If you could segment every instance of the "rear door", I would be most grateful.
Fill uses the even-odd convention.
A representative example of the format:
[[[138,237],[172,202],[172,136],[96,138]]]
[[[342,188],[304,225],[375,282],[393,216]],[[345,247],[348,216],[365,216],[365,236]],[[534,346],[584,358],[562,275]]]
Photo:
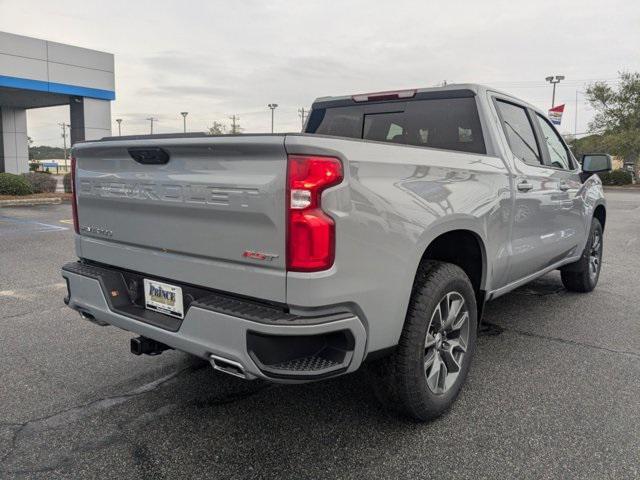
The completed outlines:
[[[563,200],[558,194],[558,179],[554,176],[556,172],[545,164],[545,148],[536,134],[537,128],[531,111],[526,107],[506,98],[495,98],[495,105],[512,158],[515,176],[515,195],[512,214],[511,252],[506,284],[514,282],[539,271],[563,258],[567,253],[566,243],[564,239],[566,218],[558,214],[564,207]]]
[[[284,147],[284,136],[242,136],[108,141],[80,144],[74,148],[77,165],[78,214],[80,227],[79,254],[83,258],[159,277],[233,293],[284,302],[286,285],[285,258],[285,184],[287,156]],[[166,151],[167,162],[136,159],[136,152],[153,151]]]

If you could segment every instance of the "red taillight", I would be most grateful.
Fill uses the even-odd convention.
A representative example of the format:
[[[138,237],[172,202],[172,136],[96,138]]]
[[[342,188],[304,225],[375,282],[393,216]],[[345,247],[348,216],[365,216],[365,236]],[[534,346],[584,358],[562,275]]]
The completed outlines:
[[[342,164],[339,159],[332,157],[297,155],[288,155],[288,184],[287,188],[288,228],[287,267],[289,271],[302,271],[307,272],[325,270],[332,266],[335,254],[335,222],[321,208],[321,192],[325,189],[341,182],[343,178]]]
[[[71,181],[72,203],[72,212],[74,229],[76,233],[79,233],[79,227],[77,205],[76,180],[76,161],[75,157],[71,157],[71,163],[70,161],[71,171]]]

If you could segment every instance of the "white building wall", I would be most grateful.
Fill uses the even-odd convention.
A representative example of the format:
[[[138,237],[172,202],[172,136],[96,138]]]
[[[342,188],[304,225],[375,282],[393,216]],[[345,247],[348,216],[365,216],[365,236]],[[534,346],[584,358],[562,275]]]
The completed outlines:
[[[3,156],[5,172],[17,174],[27,172],[28,170],[28,145],[27,130],[26,109],[20,109],[3,107],[0,111],[2,124],[1,128],[2,134],[2,151],[0,154]]]
[[[6,172],[17,173],[28,171],[28,150],[25,108],[64,104],[66,96],[70,101],[72,140],[76,141],[96,139],[111,135],[111,113],[110,100],[115,99],[114,58],[112,54],[8,33],[0,31],[0,108],[2,112],[0,127],[0,158]],[[29,91],[29,95],[12,95],[13,90],[23,93]]]
[[[111,136],[111,105],[110,101],[100,100],[96,99],[84,98],[84,114],[85,140],[95,140],[107,136]]]
[[[114,71],[114,58],[112,54],[8,33],[0,31],[0,75],[47,82],[113,91],[115,90]]]

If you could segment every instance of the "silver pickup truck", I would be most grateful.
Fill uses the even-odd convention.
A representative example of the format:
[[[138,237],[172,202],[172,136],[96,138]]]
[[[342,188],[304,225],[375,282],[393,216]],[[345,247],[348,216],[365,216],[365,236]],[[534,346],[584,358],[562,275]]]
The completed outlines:
[[[469,371],[484,303],[557,268],[567,289],[585,293],[595,288],[600,273],[606,212],[602,184],[595,173],[611,169],[611,159],[603,154],[586,155],[581,166],[543,112],[507,94],[475,84],[316,99],[303,133],[260,135],[212,136],[200,134],[115,137],[78,144],[73,149],[75,247],[79,260],[61,269],[68,286],[67,305],[98,325],[113,325],[137,334],[131,341],[132,353],[153,355],[172,348],[209,360],[215,369],[238,377],[290,383],[313,381],[350,373],[366,365],[376,395],[386,404],[419,421],[436,417],[453,403]]]

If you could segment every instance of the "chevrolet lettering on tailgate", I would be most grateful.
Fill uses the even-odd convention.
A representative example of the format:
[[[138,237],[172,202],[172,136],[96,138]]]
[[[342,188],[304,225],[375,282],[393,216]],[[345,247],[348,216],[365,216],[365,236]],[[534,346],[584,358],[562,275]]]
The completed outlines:
[[[130,200],[145,200],[226,206],[233,205],[247,208],[251,207],[259,193],[258,189],[246,188],[229,188],[212,185],[139,182],[106,181],[90,179],[92,180],[80,180],[79,195],[86,196],[124,198]]]

